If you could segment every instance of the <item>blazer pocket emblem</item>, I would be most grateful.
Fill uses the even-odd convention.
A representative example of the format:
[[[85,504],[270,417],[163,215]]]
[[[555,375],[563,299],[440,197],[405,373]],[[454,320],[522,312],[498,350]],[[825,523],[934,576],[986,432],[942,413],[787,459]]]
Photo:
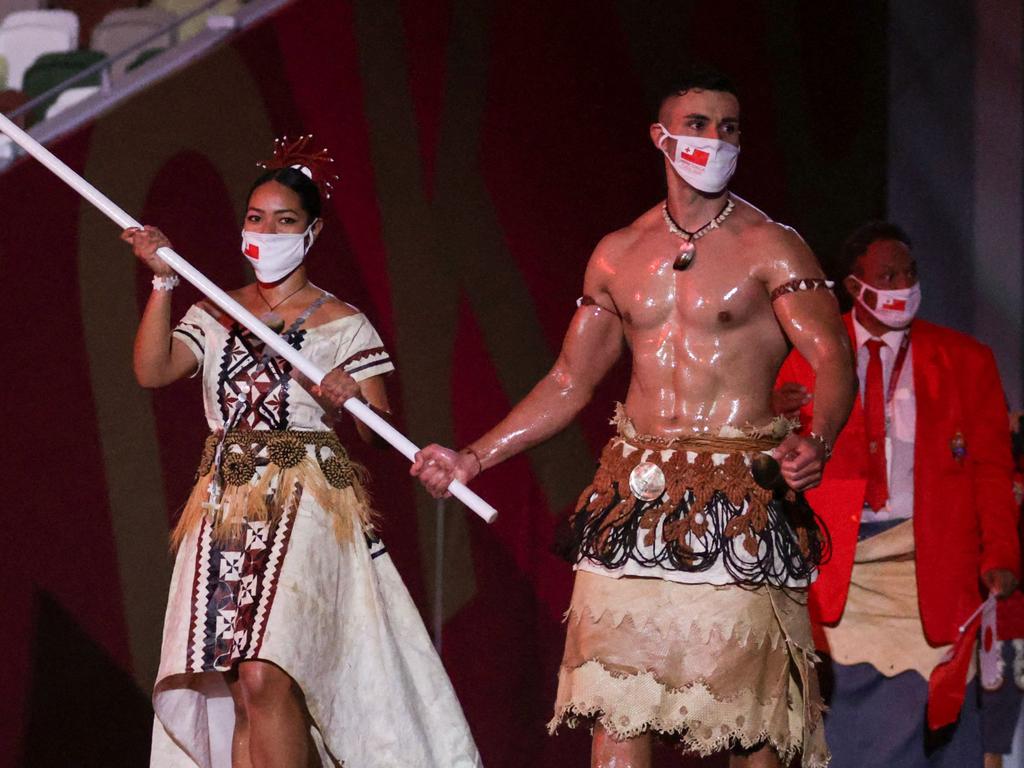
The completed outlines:
[[[950,441],[950,446],[952,457],[957,461],[962,463],[967,455],[966,442],[963,433],[958,430]]]

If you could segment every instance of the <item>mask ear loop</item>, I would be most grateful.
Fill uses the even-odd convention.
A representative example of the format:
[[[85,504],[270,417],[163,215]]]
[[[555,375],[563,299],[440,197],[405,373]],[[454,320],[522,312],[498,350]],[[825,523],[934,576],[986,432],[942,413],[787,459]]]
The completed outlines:
[[[667,154],[664,145],[668,139],[671,135],[667,130],[664,125],[660,123],[655,124],[662,130],[662,135],[658,140],[657,145],[661,150]]]
[[[312,221],[303,234],[303,240],[304,248],[303,255],[305,258],[315,241],[316,237],[313,232],[313,228],[317,222],[322,220],[318,217]]]

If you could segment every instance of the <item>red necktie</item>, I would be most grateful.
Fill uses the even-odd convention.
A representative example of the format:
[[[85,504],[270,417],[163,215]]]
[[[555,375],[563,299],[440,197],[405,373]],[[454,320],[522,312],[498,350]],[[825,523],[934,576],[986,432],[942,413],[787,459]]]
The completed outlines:
[[[869,354],[866,376],[864,405],[868,458],[865,500],[872,510],[876,511],[883,507],[888,497],[888,490],[885,445],[886,430],[885,425],[885,396],[883,384],[883,371],[880,353],[883,343],[876,339],[870,339],[865,344]]]

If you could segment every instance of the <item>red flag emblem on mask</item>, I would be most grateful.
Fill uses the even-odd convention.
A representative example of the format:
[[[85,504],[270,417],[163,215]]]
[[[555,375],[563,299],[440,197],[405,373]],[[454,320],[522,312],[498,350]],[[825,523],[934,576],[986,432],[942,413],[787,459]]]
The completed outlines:
[[[907,303],[905,299],[889,299],[883,303],[880,309],[885,310],[900,311],[904,311]]]
[[[682,159],[699,166],[706,167],[710,157],[708,152],[691,147],[684,146],[680,155]]]
[[[259,248],[256,244],[252,243],[248,243],[245,249],[244,254],[249,257],[255,260],[259,260]]]

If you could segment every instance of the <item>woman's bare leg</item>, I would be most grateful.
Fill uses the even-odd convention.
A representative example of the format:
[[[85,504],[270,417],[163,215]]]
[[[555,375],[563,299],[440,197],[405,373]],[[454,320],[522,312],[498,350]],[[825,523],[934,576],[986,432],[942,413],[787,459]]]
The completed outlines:
[[[276,768],[280,766],[309,766],[318,764],[310,736],[308,719],[299,689],[285,672],[271,663],[259,661],[244,661],[238,665],[238,680],[247,722],[248,750],[252,768]]]
[[[651,760],[651,737],[649,733],[645,733],[633,738],[617,740],[599,724],[595,725],[593,734],[591,768],[650,768]]]
[[[232,748],[231,752],[232,768],[252,768],[249,752],[249,726],[240,682],[238,676],[237,669],[223,674],[231,694],[234,706],[235,724],[232,736]]]

